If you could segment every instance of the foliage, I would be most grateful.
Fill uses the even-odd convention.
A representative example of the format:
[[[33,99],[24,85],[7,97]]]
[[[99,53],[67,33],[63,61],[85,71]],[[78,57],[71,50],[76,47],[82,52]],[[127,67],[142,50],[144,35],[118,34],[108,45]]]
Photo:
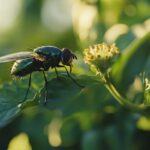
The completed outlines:
[[[40,72],[35,72],[32,78],[32,85],[28,98],[24,101],[25,93],[27,89],[28,80],[28,76],[22,80],[11,81],[8,70],[9,64],[0,64],[0,69],[4,71],[1,73],[0,100],[0,146],[2,150],[8,149],[12,150],[10,142],[15,143],[16,139],[20,142],[26,140],[29,147],[36,150],[45,149],[75,150],[79,149],[88,150],[97,150],[101,149],[116,150],[135,150],[148,149],[149,145],[150,118],[149,111],[150,113],[149,71],[150,63],[149,59],[150,53],[150,29],[149,10],[148,6],[150,5],[148,0],[129,1],[125,1],[112,0],[112,2],[103,0],[79,0],[73,2],[73,13],[72,17],[73,21],[73,25],[63,32],[52,31],[46,28],[41,21],[40,16],[45,0],[39,1],[31,0],[24,3],[20,18],[12,30],[7,33],[0,42],[0,49],[7,49],[7,53],[11,53],[13,49],[32,49],[40,45],[46,45],[51,44],[60,47],[68,47],[77,53],[78,59],[74,64],[73,74],[70,75],[80,84],[84,86],[82,88],[76,85],[63,69],[59,69],[59,80],[51,68],[47,73],[48,83],[48,103],[44,105],[45,90],[44,83],[44,78]],[[84,61],[85,54],[83,51],[89,47],[103,42],[110,44],[115,43],[120,52],[116,59],[110,62],[102,60],[97,56],[88,56],[88,65]],[[5,51],[1,50],[0,55],[6,54]],[[94,61],[94,68],[90,69]],[[95,60],[90,62],[89,58]],[[105,44],[106,49],[108,44]],[[105,59],[107,57],[105,52]],[[113,57],[111,54],[111,61]],[[97,69],[95,74],[95,68]]]

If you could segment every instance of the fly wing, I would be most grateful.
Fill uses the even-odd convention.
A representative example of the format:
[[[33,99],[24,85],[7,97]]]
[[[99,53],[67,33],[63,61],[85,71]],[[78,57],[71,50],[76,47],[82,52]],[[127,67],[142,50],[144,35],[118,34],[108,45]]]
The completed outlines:
[[[10,54],[0,57],[0,63],[11,62],[11,61],[15,61],[19,59],[22,59],[33,58],[35,53],[33,52],[29,52],[25,51],[23,52],[19,52]]]

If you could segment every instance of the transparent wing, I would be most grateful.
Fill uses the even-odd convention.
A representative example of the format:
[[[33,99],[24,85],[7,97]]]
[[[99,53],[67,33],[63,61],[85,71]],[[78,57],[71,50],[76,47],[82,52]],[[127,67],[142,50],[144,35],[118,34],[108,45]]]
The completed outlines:
[[[33,58],[35,53],[33,52],[29,52],[25,51],[23,52],[19,52],[10,54],[0,57],[0,63],[11,62],[11,61],[15,61],[19,59],[22,59]]]

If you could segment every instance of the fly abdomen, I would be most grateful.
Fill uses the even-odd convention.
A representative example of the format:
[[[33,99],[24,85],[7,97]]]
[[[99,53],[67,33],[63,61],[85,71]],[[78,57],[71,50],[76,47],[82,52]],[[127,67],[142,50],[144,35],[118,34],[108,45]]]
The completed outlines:
[[[35,71],[35,69],[34,60],[31,58],[27,59],[25,59],[16,61],[13,65],[11,70],[11,74],[15,76],[21,77],[31,73],[34,71]]]

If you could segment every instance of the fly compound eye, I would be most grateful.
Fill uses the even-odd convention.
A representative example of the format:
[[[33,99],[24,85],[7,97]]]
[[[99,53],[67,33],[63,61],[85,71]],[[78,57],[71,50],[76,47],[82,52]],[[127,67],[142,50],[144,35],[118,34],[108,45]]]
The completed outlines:
[[[77,59],[76,55],[73,54],[69,49],[65,48],[63,48],[62,51],[62,56],[61,60],[62,58],[62,63],[65,65],[71,66],[72,64],[73,59]]]

